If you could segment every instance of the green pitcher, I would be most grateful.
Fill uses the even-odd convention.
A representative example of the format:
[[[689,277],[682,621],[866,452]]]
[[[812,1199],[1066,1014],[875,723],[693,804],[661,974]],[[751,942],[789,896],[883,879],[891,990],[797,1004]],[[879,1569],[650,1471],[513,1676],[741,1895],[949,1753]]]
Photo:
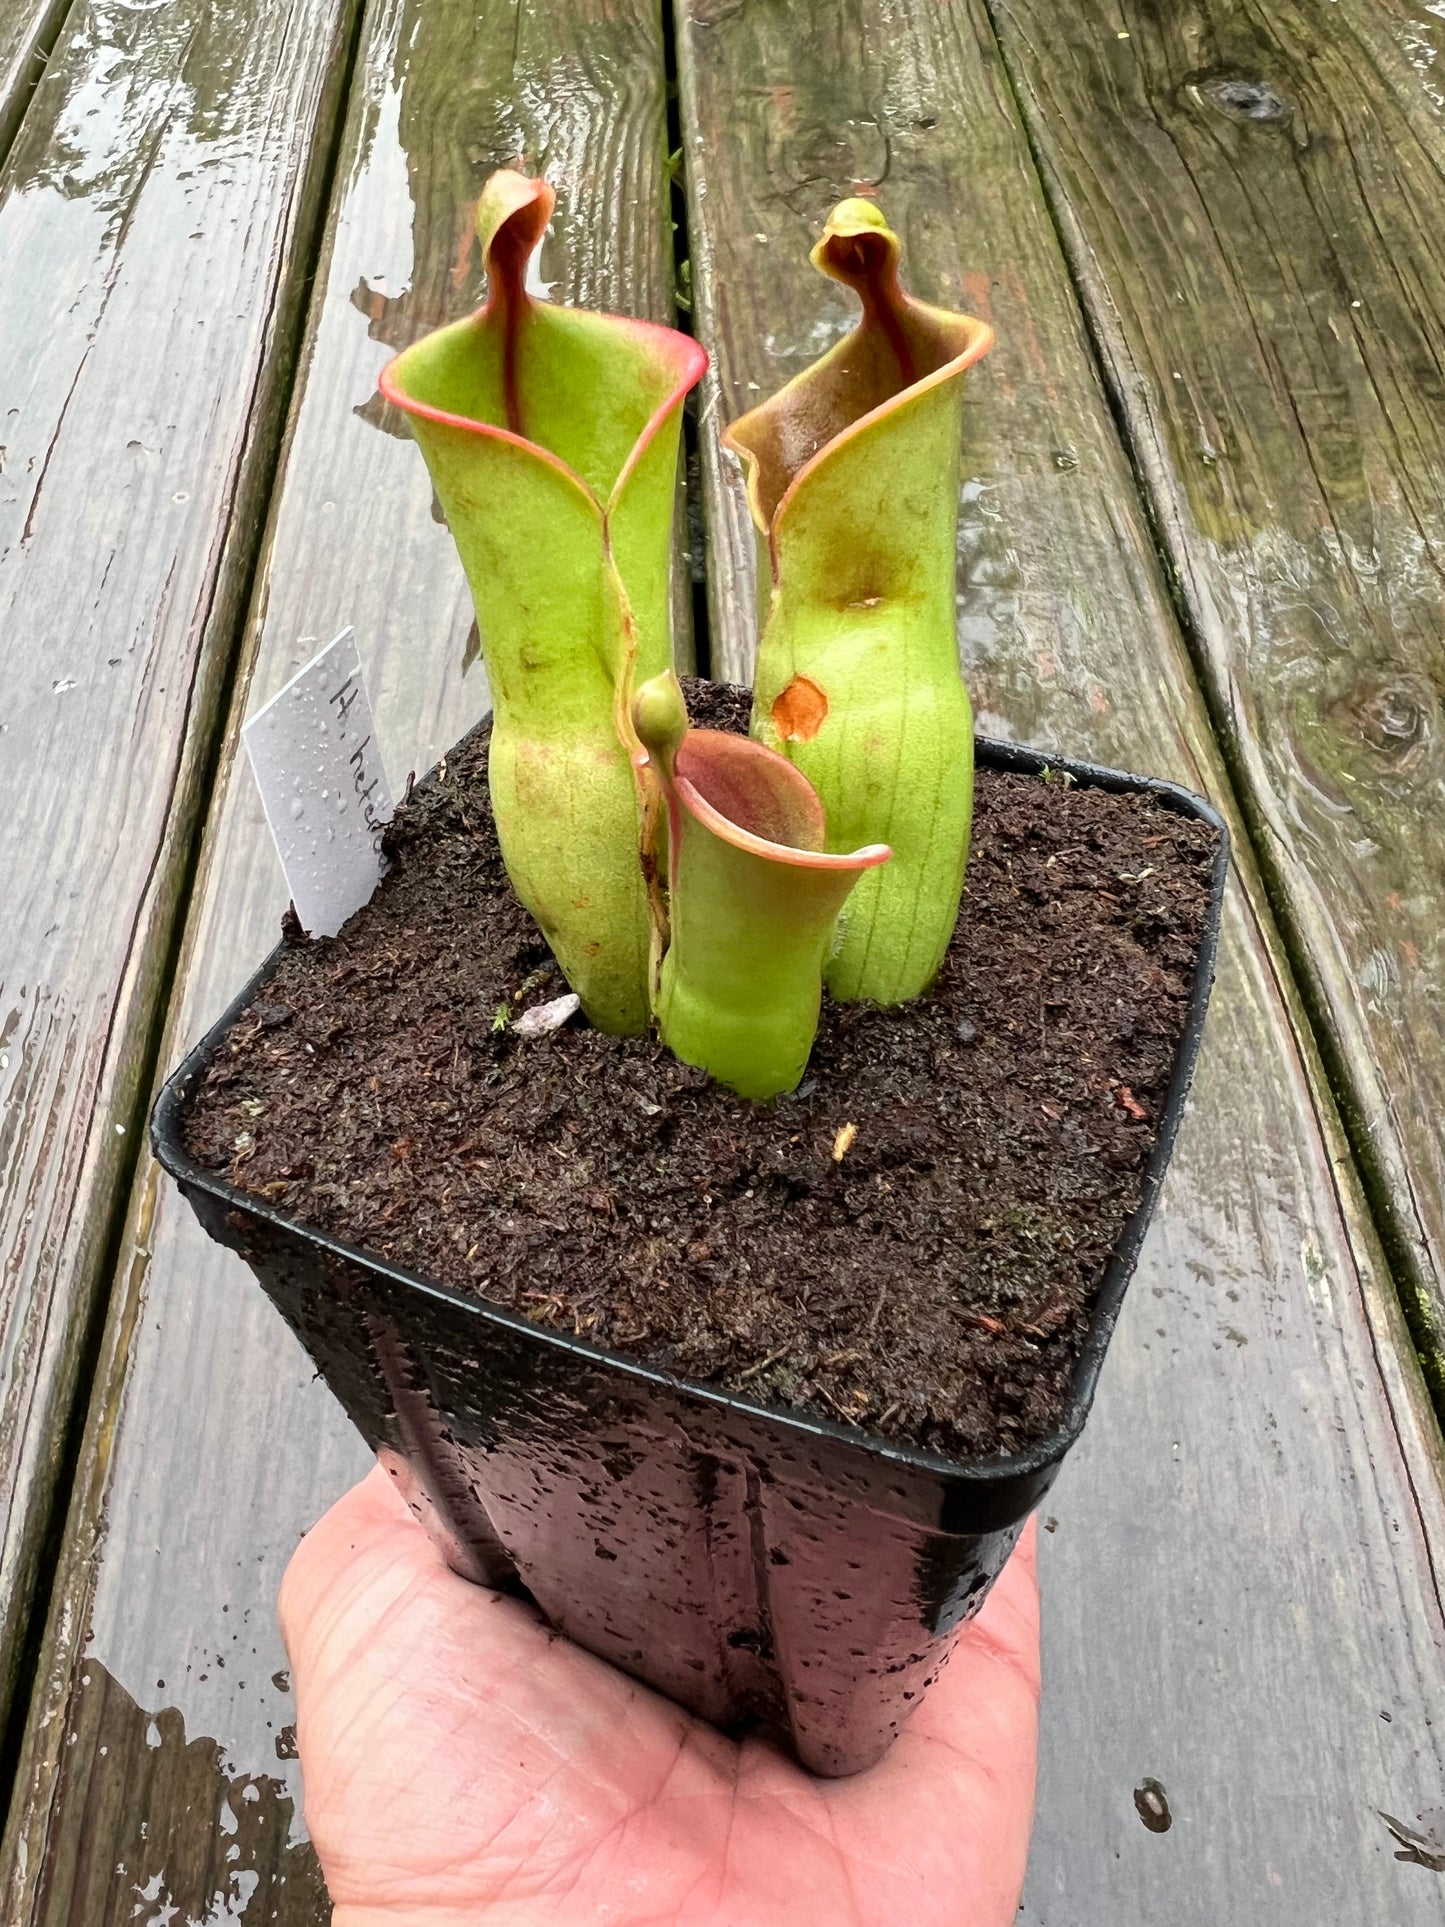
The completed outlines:
[[[837,206],[811,256],[815,267],[856,291],[864,311],[856,329],[769,400],[732,424],[723,440],[743,458],[754,520],[766,540],[766,616],[756,665],[752,733],[795,763],[810,779],[825,806],[830,851],[887,843],[893,860],[860,878],[825,979],[834,997],[894,1004],[922,994],[937,973],[957,919],[972,814],[973,718],[956,651],[955,576],[963,373],[993,345],[993,330],[980,319],[931,307],[906,295],[898,280],[900,242],[872,202],[854,198]]]
[[[749,1099],[768,1099],[797,1087],[809,1058],[819,1020],[823,968],[843,906],[859,880],[890,858],[886,845],[828,853],[823,805],[801,770],[751,738],[689,727],[681,688],[670,671],[642,685],[633,704],[643,763],[663,801],[659,842],[667,860],[667,930],[655,1000],[660,1035],[673,1053]]]
[[[381,392],[409,416],[470,582],[494,706],[489,786],[502,853],[517,894],[537,921],[593,1025],[608,1032],[639,1033],[648,1027],[649,912],[640,854],[642,823],[631,716],[633,687],[670,667],[671,535],[682,402],[707,365],[704,351],[689,336],[640,320],[564,308],[534,298],[525,287],[527,268],[551,218],[555,196],[546,183],[503,170],[489,180],[477,213],[489,294],[483,309],[416,342],[382,370]]]

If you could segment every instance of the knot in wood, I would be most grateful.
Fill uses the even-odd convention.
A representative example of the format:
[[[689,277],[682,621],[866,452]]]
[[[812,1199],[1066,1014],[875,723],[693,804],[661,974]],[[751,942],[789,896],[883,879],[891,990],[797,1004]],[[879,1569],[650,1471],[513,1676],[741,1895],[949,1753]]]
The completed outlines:
[[[1293,109],[1267,81],[1233,75],[1217,77],[1199,84],[1198,91],[1203,98],[1231,119],[1256,123],[1276,123],[1289,119]]]
[[[1146,1777],[1134,1791],[1134,1802],[1138,1813],[1145,1826],[1152,1832],[1161,1833],[1168,1831],[1172,1825],[1172,1815],[1165,1790],[1156,1779]]]
[[[1346,713],[1339,719],[1344,726],[1355,728],[1365,743],[1400,771],[1413,765],[1435,735],[1434,718],[1435,704],[1431,695],[1417,686],[1414,679],[1395,675],[1365,682],[1342,705]]]

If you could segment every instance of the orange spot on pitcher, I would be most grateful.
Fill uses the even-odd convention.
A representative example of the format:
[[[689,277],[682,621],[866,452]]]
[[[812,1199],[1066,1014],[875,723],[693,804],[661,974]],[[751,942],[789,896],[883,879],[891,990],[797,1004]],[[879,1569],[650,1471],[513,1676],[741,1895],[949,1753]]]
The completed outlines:
[[[795,676],[774,701],[770,718],[783,741],[807,742],[815,738],[827,717],[829,708],[827,695],[823,688],[811,678],[800,674]]]

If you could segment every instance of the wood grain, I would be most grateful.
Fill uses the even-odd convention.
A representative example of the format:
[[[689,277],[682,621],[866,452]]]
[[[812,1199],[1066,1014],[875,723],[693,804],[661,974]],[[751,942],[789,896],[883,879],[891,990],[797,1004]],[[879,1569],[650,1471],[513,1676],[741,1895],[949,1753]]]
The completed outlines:
[[[1386,1274],[1244,839],[1217,990],[1191,1109],[1084,1441],[1051,1498],[1046,1548],[1044,1759],[1024,1921],[1057,1927],[1214,1927],[1222,1920],[1441,1922],[1441,1883],[1395,1861],[1376,1807],[1417,1809],[1437,1799],[1445,1757],[1437,1711],[1445,1626],[1434,1572],[1445,1546],[1433,1427]],[[1231,808],[1225,779],[987,18],[970,0],[901,6],[866,0],[806,12],[779,0],[690,0],[680,36],[698,332],[716,351],[715,383],[704,407],[715,659],[744,668],[753,643],[752,543],[737,477],[716,446],[717,425],[801,368],[851,324],[848,302],[807,267],[807,247],[834,199],[870,186],[905,241],[911,288],[992,320],[1000,346],[969,378],[960,554],[960,640],[982,727],[1189,781]],[[1167,1836],[1145,1829],[1132,1796],[1147,1776],[1165,1785],[1175,1817]]]
[[[140,9],[117,0],[87,0],[72,10],[0,180],[0,339],[5,345],[0,550],[0,871],[5,881],[0,974],[0,1713],[9,1694],[78,1373],[119,1219],[118,1183],[131,1164],[182,889],[281,424],[354,0],[285,0],[255,20],[243,8],[180,0]]]
[[[667,319],[673,294],[663,185],[665,100],[659,16],[648,0],[588,0],[540,9],[500,0],[374,0],[368,9],[304,353],[305,379],[293,417],[249,634],[246,676],[223,757],[163,1055],[167,1066],[210,1024],[273,943],[286,896],[246,767],[236,761],[234,725],[347,621],[356,626],[392,784],[429,765],[488,705],[480,667],[462,673],[472,616],[464,580],[411,437],[376,405],[375,376],[395,345],[476,303],[480,264],[472,239],[475,198],[492,167],[511,160],[547,172],[559,192],[559,216],[540,265],[557,298]],[[174,1190],[148,1165],[133,1199],[0,1883],[0,1920],[84,1927],[212,1918],[318,1923],[327,1918],[309,1849],[296,1846],[289,1690],[273,1606],[282,1571],[299,1535],[368,1463],[359,1440],[240,1261],[209,1243]]]
[[[1412,1296],[1437,1399],[1445,1398],[1445,835],[1445,231],[1445,19],[1414,0],[1336,0],[1326,9],[1296,0],[1184,0],[1168,7],[1093,0],[1061,9],[1047,0],[989,0],[1115,400],[1129,435],[1268,882],[1311,997],[1397,1271]]]

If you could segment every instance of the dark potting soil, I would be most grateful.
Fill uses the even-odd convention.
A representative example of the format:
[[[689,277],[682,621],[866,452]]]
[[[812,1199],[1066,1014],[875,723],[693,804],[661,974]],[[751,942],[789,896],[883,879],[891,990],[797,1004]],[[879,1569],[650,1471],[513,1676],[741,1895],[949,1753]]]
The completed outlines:
[[[1208,895],[1213,832],[1146,799],[980,770],[967,887],[957,931],[934,991],[903,1010],[825,1003],[811,1063],[797,1093],[765,1107],[743,1101],[677,1061],[655,1040],[606,1038],[580,1021],[533,1041],[516,1035],[512,1019],[567,989],[538,931],[509,890],[487,806],[485,724],[449,756],[439,780],[414,792],[388,834],[394,869],[336,940],[294,941],[213,1060],[186,1117],[190,1154],[246,1191],[385,1259],[652,1365],[960,1458],[1020,1449],[1058,1423],[1102,1271],[1135,1204],[1182,1029]],[[716,727],[745,727],[746,698],[702,685],[689,692],[697,718]]]

